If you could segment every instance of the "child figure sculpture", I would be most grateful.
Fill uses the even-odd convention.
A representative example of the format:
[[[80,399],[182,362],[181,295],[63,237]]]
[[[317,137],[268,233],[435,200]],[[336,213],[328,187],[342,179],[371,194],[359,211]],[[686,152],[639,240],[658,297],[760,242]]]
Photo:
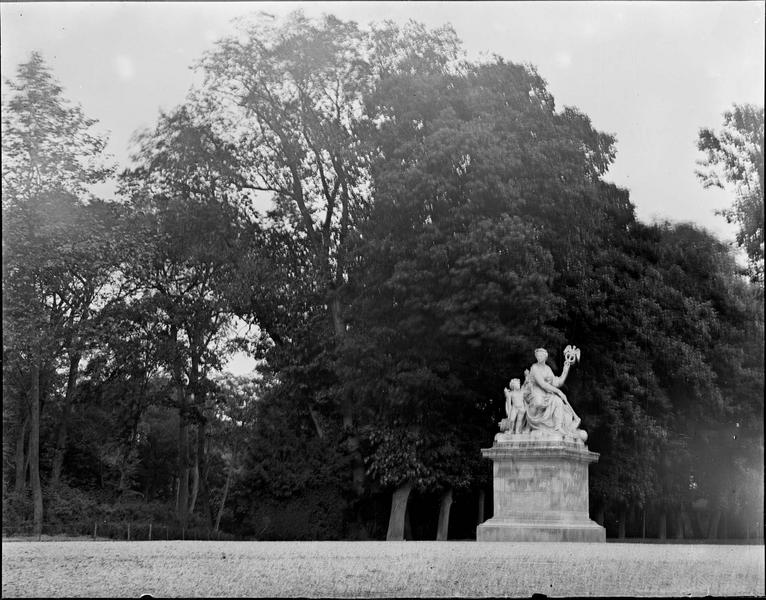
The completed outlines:
[[[504,388],[504,392],[506,400],[506,411],[508,419],[509,432],[517,434],[522,432],[525,424],[525,420],[526,410],[524,400],[524,393],[521,389],[520,380],[516,378],[510,380],[508,388]]]

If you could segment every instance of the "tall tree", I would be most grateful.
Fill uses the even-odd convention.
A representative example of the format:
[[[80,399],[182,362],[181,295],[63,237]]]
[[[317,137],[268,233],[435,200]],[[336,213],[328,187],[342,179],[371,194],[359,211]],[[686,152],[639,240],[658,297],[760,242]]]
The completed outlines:
[[[731,207],[718,211],[728,222],[738,224],[737,242],[746,252],[749,259],[751,275],[755,281],[763,282],[764,240],[764,108],[748,104],[740,105],[734,104],[731,110],[724,112],[722,128],[718,131],[707,128],[700,129],[697,145],[699,150],[705,153],[705,159],[697,162],[704,168],[696,173],[706,188],[712,186],[723,188],[725,183],[733,186],[736,197]]]
[[[450,487],[466,483],[458,476],[472,470],[466,466],[478,461],[482,425],[489,436],[500,415],[484,406],[487,398],[499,398],[514,370],[520,376],[535,346],[564,341],[555,321],[562,316],[562,302],[552,291],[556,276],[569,269],[582,271],[586,256],[580,248],[584,239],[595,246],[597,224],[603,209],[597,183],[612,157],[611,138],[592,129],[587,118],[571,108],[558,113],[543,80],[533,70],[498,60],[484,65],[463,64],[459,69],[408,69],[381,80],[369,102],[379,116],[372,142],[377,145],[371,170],[375,202],[368,221],[359,229],[359,258],[349,283],[354,299],[346,362],[350,369],[345,380],[356,385],[369,400],[372,452],[370,470],[382,484],[395,487],[388,539],[401,538],[407,494],[413,487],[441,489],[448,505]]]
[[[732,257],[724,244],[689,225],[660,224],[649,226],[633,221],[616,219],[610,231],[604,230],[605,246],[594,255],[587,275],[560,288],[567,298],[566,327],[570,334],[585,340],[582,351],[588,355],[569,389],[584,400],[581,415],[590,435],[589,444],[603,456],[592,472],[591,491],[593,507],[613,510],[623,524],[632,507],[651,507],[663,514],[673,510],[681,520],[692,499],[688,482],[698,463],[697,440],[705,431],[732,428],[731,419],[744,421],[754,411],[749,399],[756,398],[759,375],[743,348],[749,347],[756,328],[745,325],[750,313],[751,324],[759,321],[747,306],[755,306],[752,288],[738,278]]]
[[[304,262],[300,271],[309,284],[311,309],[304,311],[289,339],[301,339],[300,350],[292,355],[303,359],[304,369],[296,368],[298,361],[281,373],[311,381],[314,397],[309,399],[307,408],[320,438],[327,432],[328,418],[340,417],[357,497],[363,492],[364,472],[358,427],[364,424],[364,389],[347,381],[351,374],[344,363],[350,326],[347,305],[354,270],[350,265],[349,246],[355,230],[368,214],[371,196],[368,152],[378,150],[367,142],[381,113],[369,100],[375,84],[403,72],[414,76],[444,72],[457,56],[458,42],[450,28],[428,31],[421,25],[412,23],[400,29],[390,22],[363,32],[353,23],[344,23],[329,15],[313,22],[296,12],[280,25],[265,21],[263,14],[252,24],[245,24],[239,37],[226,40],[202,62],[216,105],[234,109],[228,113],[238,127],[224,124],[229,131],[243,131],[237,142],[250,165],[242,185],[272,194],[277,209],[269,215],[302,243]],[[322,311],[329,326],[325,332],[317,328]]]
[[[315,23],[299,13],[293,13],[284,24],[277,26],[262,13],[251,23],[242,23],[242,36],[223,40],[201,63],[212,98],[210,102],[222,119],[221,130],[237,134],[236,142],[245,161],[240,186],[270,194],[279,208],[279,214],[310,253],[310,272],[305,276],[316,281],[326,306],[336,344],[340,344],[347,331],[341,296],[347,273],[347,237],[368,200],[363,154],[357,133],[363,116],[363,94],[368,87],[369,68],[363,57],[364,38],[357,26],[328,16]],[[363,473],[354,426],[354,398],[340,398],[343,425],[349,432],[349,450],[354,457],[356,487],[360,493]]]
[[[220,499],[213,530],[218,531],[225,510],[229,492],[232,486],[236,484],[235,478],[242,473],[246,445],[253,435],[256,422],[256,405],[264,387],[263,382],[250,378],[225,374],[215,378],[215,407],[216,417],[213,421],[211,434],[226,468],[225,482],[220,493]]]
[[[145,250],[130,266],[127,275],[136,282],[138,292],[132,301],[149,318],[161,324],[165,346],[163,360],[172,378],[176,405],[179,412],[179,519],[184,526],[197,495],[189,490],[190,476],[194,473],[206,522],[212,523],[206,479],[206,434],[210,411],[207,399],[209,387],[207,379],[212,369],[218,368],[228,348],[233,310],[225,292],[252,237],[247,212],[234,185],[238,174],[231,147],[214,134],[203,118],[189,107],[182,107],[172,113],[162,116],[156,128],[139,136],[138,167],[121,174],[121,189],[133,211],[130,225],[146,240]],[[196,425],[196,452],[191,451],[191,425]]]
[[[28,61],[18,67],[16,80],[7,82],[12,93],[3,102],[2,136],[3,262],[4,337],[27,366],[30,379],[30,427],[29,450],[35,528],[38,534],[42,526],[42,495],[39,470],[39,422],[41,399],[40,375],[64,347],[70,354],[71,372],[75,375],[79,340],[74,327],[88,318],[88,312],[104,279],[100,271],[96,282],[90,278],[91,273],[78,269],[89,244],[88,235],[78,235],[80,216],[86,210],[82,205],[90,199],[89,185],[106,180],[112,169],[103,166],[104,139],[92,133],[95,121],[86,118],[80,107],[70,106],[40,54],[34,52]]]

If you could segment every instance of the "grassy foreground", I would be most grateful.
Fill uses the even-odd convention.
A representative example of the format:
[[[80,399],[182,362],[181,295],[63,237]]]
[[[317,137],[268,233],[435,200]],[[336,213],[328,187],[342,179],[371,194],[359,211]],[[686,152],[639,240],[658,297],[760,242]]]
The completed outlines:
[[[157,597],[298,596],[319,597],[494,596],[529,597],[535,592],[551,596],[724,596],[729,595],[764,596],[764,546],[727,545],[438,542],[223,542],[183,541],[123,542],[116,541],[4,542],[2,548],[2,597],[65,596],[139,597],[145,593]]]

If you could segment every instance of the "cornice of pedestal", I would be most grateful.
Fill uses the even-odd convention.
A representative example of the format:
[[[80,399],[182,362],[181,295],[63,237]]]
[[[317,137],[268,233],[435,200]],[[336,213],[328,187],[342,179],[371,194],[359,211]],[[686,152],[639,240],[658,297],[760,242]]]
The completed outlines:
[[[600,454],[591,451],[583,444],[570,441],[545,439],[528,439],[496,441],[491,448],[481,448],[482,456],[495,460],[500,459],[553,458],[569,458],[584,462],[597,462]]]

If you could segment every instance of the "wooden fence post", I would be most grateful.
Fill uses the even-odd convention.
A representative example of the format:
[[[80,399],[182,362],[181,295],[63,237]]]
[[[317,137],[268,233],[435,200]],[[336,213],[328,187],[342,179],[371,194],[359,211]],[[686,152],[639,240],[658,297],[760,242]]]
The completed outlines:
[[[148,533],[149,541],[153,540],[152,539],[152,523],[150,523],[149,526],[149,535]]]

